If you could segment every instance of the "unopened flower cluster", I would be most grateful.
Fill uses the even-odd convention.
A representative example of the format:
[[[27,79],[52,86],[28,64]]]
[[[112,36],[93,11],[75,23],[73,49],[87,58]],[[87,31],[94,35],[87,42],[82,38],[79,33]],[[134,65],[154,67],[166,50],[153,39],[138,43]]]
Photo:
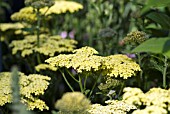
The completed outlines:
[[[27,76],[25,74],[21,73],[19,73],[20,77],[20,82],[19,80],[20,86],[21,102],[24,102],[22,103],[27,104],[29,110],[37,109],[41,110],[48,109],[48,107],[43,100],[39,99],[39,96],[44,94],[44,92],[47,88],[48,87],[50,78],[46,76],[35,74],[31,74]],[[10,103],[12,102],[12,98],[11,81],[11,73],[7,72],[3,72],[1,73],[0,74],[0,99],[0,106],[2,106],[6,104],[6,103]]]
[[[87,111],[91,114],[127,114],[127,112],[129,112],[131,110],[135,110],[136,108],[136,106],[126,103],[122,101],[114,100],[109,100],[104,102],[108,105],[104,106],[103,106],[99,104],[92,104],[91,106]]]
[[[145,114],[143,113],[150,114],[150,113],[153,114],[157,113],[162,114],[166,114],[170,112],[170,98],[169,93],[170,95],[170,89],[168,90],[163,89],[159,88],[153,88],[148,91],[149,92],[144,93],[138,88],[136,88],[126,87],[124,90],[123,100],[128,103],[133,104],[139,107],[140,106],[146,106],[146,108],[142,109],[139,108],[139,109],[133,112],[133,114]]]
[[[49,56],[54,56],[55,53],[67,52],[71,52],[75,47],[75,44],[77,44],[77,41],[70,39],[63,39],[59,36],[49,36],[42,34],[40,36],[40,47],[37,47],[37,36],[35,35],[30,35],[26,36],[23,40],[17,40],[11,41],[13,42],[9,45],[12,47],[12,54],[16,54],[17,52],[21,52],[21,56],[24,57],[28,55],[30,55],[34,53],[35,52],[41,53],[41,54]]]
[[[57,101],[55,107],[60,110],[60,113],[63,114],[80,114],[80,113],[82,114],[89,108],[91,103],[90,100],[88,100],[84,94],[80,92],[68,92],[64,94],[61,99]]]
[[[61,54],[55,57],[52,57],[46,60],[46,62],[53,66],[60,67],[72,68],[76,70],[79,73],[81,73],[85,71],[87,72],[100,71],[105,75],[112,78],[113,77],[117,78],[118,77],[122,77],[120,78],[127,79],[128,77],[135,76],[135,75],[136,72],[141,70],[139,65],[136,63],[130,58],[129,58],[125,55],[120,55],[122,54],[117,55],[113,55],[105,57],[94,55],[99,53],[94,49],[86,46],[79,49],[74,50],[73,53],[74,54]]]
[[[146,40],[147,40],[148,37],[146,33],[142,31],[132,31],[134,32],[129,32],[131,33],[127,34],[127,36],[123,39],[124,43],[133,44],[137,45],[140,44]]]

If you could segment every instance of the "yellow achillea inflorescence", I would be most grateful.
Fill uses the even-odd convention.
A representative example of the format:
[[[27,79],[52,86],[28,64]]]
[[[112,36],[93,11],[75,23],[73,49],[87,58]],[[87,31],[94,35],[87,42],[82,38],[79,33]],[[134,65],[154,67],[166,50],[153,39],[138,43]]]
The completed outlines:
[[[24,28],[24,25],[21,23],[0,23],[0,31],[3,32],[10,30],[16,30]]]
[[[27,104],[29,110],[32,110],[36,108],[40,110],[48,109],[48,107],[43,100],[42,100],[38,98],[39,96],[44,94],[44,92],[47,88],[49,84],[50,77],[45,76],[36,74],[31,74],[27,76],[25,74],[21,73],[19,73],[20,77],[20,82],[19,80],[20,86],[21,102],[24,102],[22,103]],[[9,72],[3,72],[1,73],[0,74],[0,99],[0,106],[2,106],[6,104],[6,103],[10,103],[12,102],[12,98],[11,81],[11,73]]]
[[[126,79],[132,76],[136,76],[135,75],[137,71],[141,71],[140,66],[136,63],[130,58],[125,55],[119,54],[115,55],[111,55],[106,57],[104,57],[104,65],[102,66],[105,71],[106,75],[112,77],[120,77],[124,79]]]
[[[74,68],[78,73],[82,73],[84,71],[90,72],[95,71],[102,71],[100,72],[107,76],[116,78],[119,77],[124,78],[122,79],[127,79],[128,77],[135,76],[135,74],[136,72],[141,70],[139,65],[136,63],[130,58],[129,58],[125,55],[120,55],[122,54],[104,57],[96,55],[94,55],[99,53],[94,49],[86,46],[79,49],[74,50],[73,53],[74,54],[61,54],[55,57],[52,57],[46,60],[46,62],[53,66],[59,67]]]
[[[24,57],[28,55],[30,55],[34,53],[35,52],[37,52],[47,56],[54,56],[55,53],[67,52],[71,52],[75,47],[75,46],[77,43],[77,41],[70,39],[63,39],[59,36],[49,36],[42,34],[40,36],[40,47],[37,47],[37,36],[35,35],[30,35],[26,36],[23,40],[17,40],[11,41],[13,42],[9,45],[12,47],[12,53],[15,54],[18,52],[21,52],[21,56]]]
[[[40,64],[35,67],[36,71],[40,72],[40,70],[44,70],[48,69],[53,71],[57,71],[57,68],[48,64]]]
[[[32,23],[36,21],[37,21],[36,13],[34,11],[33,7],[26,7],[22,8],[19,12],[17,12],[11,15],[11,19],[14,21],[22,21]]]
[[[74,68],[78,73],[82,73],[84,71],[94,71],[92,70],[96,71],[99,70],[102,62],[102,60],[100,56],[94,55],[92,54],[97,54],[98,52],[94,49],[90,47],[86,47],[88,46],[84,47],[83,47],[79,49],[73,50],[74,54],[61,54],[55,57],[52,57],[46,60],[46,62],[53,66],[59,67]]]
[[[126,103],[122,101],[114,100],[109,100],[104,102],[108,105],[104,106],[103,106],[99,104],[95,104],[91,105],[91,106],[87,111],[91,114],[127,114],[127,112],[129,112],[131,110],[137,109],[136,106]]]
[[[128,103],[133,104],[137,106],[146,106],[146,108],[141,110],[139,109],[133,112],[135,113],[132,114],[143,114],[145,112],[151,112],[148,114],[154,114],[154,112],[160,113],[159,112],[161,113],[159,114],[167,114],[170,110],[170,98],[169,93],[170,95],[170,89],[168,90],[163,89],[159,88],[153,88],[148,91],[149,92],[144,93],[138,88],[134,88],[126,87],[124,90],[123,100]]]
[[[61,99],[56,102],[55,107],[60,110],[60,113],[69,114],[81,114],[81,113],[83,114],[89,107],[91,103],[90,100],[88,100],[84,94],[80,92],[68,92],[64,94]]]

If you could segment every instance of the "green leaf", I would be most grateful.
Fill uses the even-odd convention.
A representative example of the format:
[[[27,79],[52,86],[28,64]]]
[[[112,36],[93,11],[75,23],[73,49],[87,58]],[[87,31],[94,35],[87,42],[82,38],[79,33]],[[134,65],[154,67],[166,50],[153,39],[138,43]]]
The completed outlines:
[[[134,49],[132,51],[133,53],[140,52],[149,52],[153,53],[166,55],[166,56],[170,58],[170,38],[168,37],[164,37],[166,38],[152,38],[144,42],[138,46]]]
[[[141,10],[142,14],[149,10],[150,8],[161,7],[166,7],[170,5],[170,0],[147,0],[146,5],[142,10],[142,12]]]
[[[161,13],[156,12],[152,12],[148,14],[147,13],[146,17],[161,25],[162,28],[165,29],[170,29],[170,17],[168,15]]]

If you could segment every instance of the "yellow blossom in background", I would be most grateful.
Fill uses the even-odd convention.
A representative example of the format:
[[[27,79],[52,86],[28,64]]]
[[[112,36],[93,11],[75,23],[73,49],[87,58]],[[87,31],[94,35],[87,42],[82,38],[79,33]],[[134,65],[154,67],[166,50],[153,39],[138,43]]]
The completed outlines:
[[[11,15],[11,19],[14,21],[23,21],[27,22],[32,23],[36,21],[37,21],[36,13],[34,11],[33,7],[26,7],[22,8],[19,12],[14,13]]]
[[[139,110],[141,109],[135,110],[133,114],[144,114],[142,113],[151,114],[168,114],[166,113],[170,112],[170,91],[165,89],[157,88],[153,88],[148,91],[149,92],[144,93],[138,88],[134,88],[126,87],[125,89],[124,87],[124,92],[125,92],[123,96],[123,100],[127,103],[133,104],[137,106],[146,106],[146,108]]]
[[[23,57],[33,54],[35,52],[37,52],[47,56],[54,56],[55,53],[67,52],[71,52],[75,47],[75,46],[77,43],[77,41],[70,39],[63,39],[59,36],[50,36],[42,34],[40,36],[40,47],[37,47],[37,36],[35,35],[30,35],[26,36],[23,40],[13,40],[11,44],[10,43],[10,47],[12,47],[12,54],[16,54],[17,52],[21,52],[21,56]]]
[[[68,12],[67,11],[71,13],[72,13],[81,9],[83,9],[83,6],[80,4],[76,2],[72,1],[64,1],[56,0],[54,5],[52,6],[48,9],[49,8],[44,8],[40,10],[40,12],[44,12],[46,16],[47,15],[54,14],[60,14]]]
[[[66,114],[80,114],[86,111],[86,109],[88,109],[91,103],[90,100],[88,100],[84,94],[80,92],[68,92],[64,94],[61,99],[56,102],[55,107],[61,111],[62,112]]]
[[[122,77],[120,78],[126,79],[132,76],[135,76],[136,74],[136,72],[141,71],[140,66],[130,58],[125,55],[119,54],[115,55],[111,55],[106,57],[104,57],[104,62],[103,66],[102,66],[105,71],[105,74],[108,76],[117,78],[118,77]]]
[[[27,76],[25,74],[21,73],[19,73],[20,77],[20,82],[19,80],[20,85],[21,101],[22,102],[28,105],[28,109],[33,110],[35,108],[39,109],[40,110],[48,109],[48,107],[43,100],[39,99],[39,96],[44,94],[44,92],[47,88],[49,84],[50,77],[45,76],[36,74],[31,74]],[[12,98],[11,81],[11,73],[9,72],[3,72],[1,73],[0,74],[0,99],[0,106],[2,106],[6,104],[6,103],[10,103],[12,102]]]
[[[91,114],[127,114],[127,112],[129,112],[131,110],[137,109],[136,106],[126,103],[122,101],[114,100],[109,100],[104,102],[108,105],[104,106],[103,106],[99,104],[92,104],[91,106],[87,111]]]
[[[58,70],[57,69],[57,68],[52,66],[48,64],[40,64],[35,67],[36,71],[40,72],[40,70],[44,70],[48,69],[54,71]]]
[[[7,31],[8,30],[16,30],[24,28],[24,25],[23,24],[18,22],[19,23],[0,23],[0,31],[3,32]]]

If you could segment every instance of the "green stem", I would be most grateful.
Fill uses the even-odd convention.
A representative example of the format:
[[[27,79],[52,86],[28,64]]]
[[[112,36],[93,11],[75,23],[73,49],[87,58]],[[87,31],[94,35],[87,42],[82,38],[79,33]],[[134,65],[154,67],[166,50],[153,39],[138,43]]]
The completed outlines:
[[[87,78],[88,76],[86,74],[84,81],[84,90],[86,90],[86,88]]]
[[[119,93],[118,92],[118,97],[120,97],[120,96],[123,91],[123,89],[125,85],[125,81],[123,81],[121,85]]]
[[[79,82],[79,80],[78,80],[72,75],[68,69],[66,69],[67,73],[73,78],[74,82],[75,80],[78,84]]]
[[[168,65],[167,62],[167,57],[165,55],[164,64],[163,77],[163,88],[166,88],[166,74]]]
[[[68,85],[72,92],[74,92],[74,90],[68,81],[65,75],[61,70],[60,68],[59,70],[61,73],[67,85]]]
[[[82,85],[82,81],[80,75],[78,75],[79,79],[79,82],[78,82],[81,92],[84,93],[84,90]]]
[[[140,78],[139,83],[139,87],[141,87],[141,84],[143,80],[143,71],[140,71]],[[137,53],[138,61],[138,65],[139,63],[140,67],[142,66],[141,62],[141,58],[140,53]]]
[[[98,81],[99,77],[99,75],[96,79],[92,88],[90,91],[88,98],[90,98],[96,85]]]
[[[39,9],[37,9],[37,14],[36,12],[37,20],[37,24],[36,28],[37,32],[37,47],[40,47],[40,40],[39,42],[40,38],[40,26],[41,22],[40,13]]]

